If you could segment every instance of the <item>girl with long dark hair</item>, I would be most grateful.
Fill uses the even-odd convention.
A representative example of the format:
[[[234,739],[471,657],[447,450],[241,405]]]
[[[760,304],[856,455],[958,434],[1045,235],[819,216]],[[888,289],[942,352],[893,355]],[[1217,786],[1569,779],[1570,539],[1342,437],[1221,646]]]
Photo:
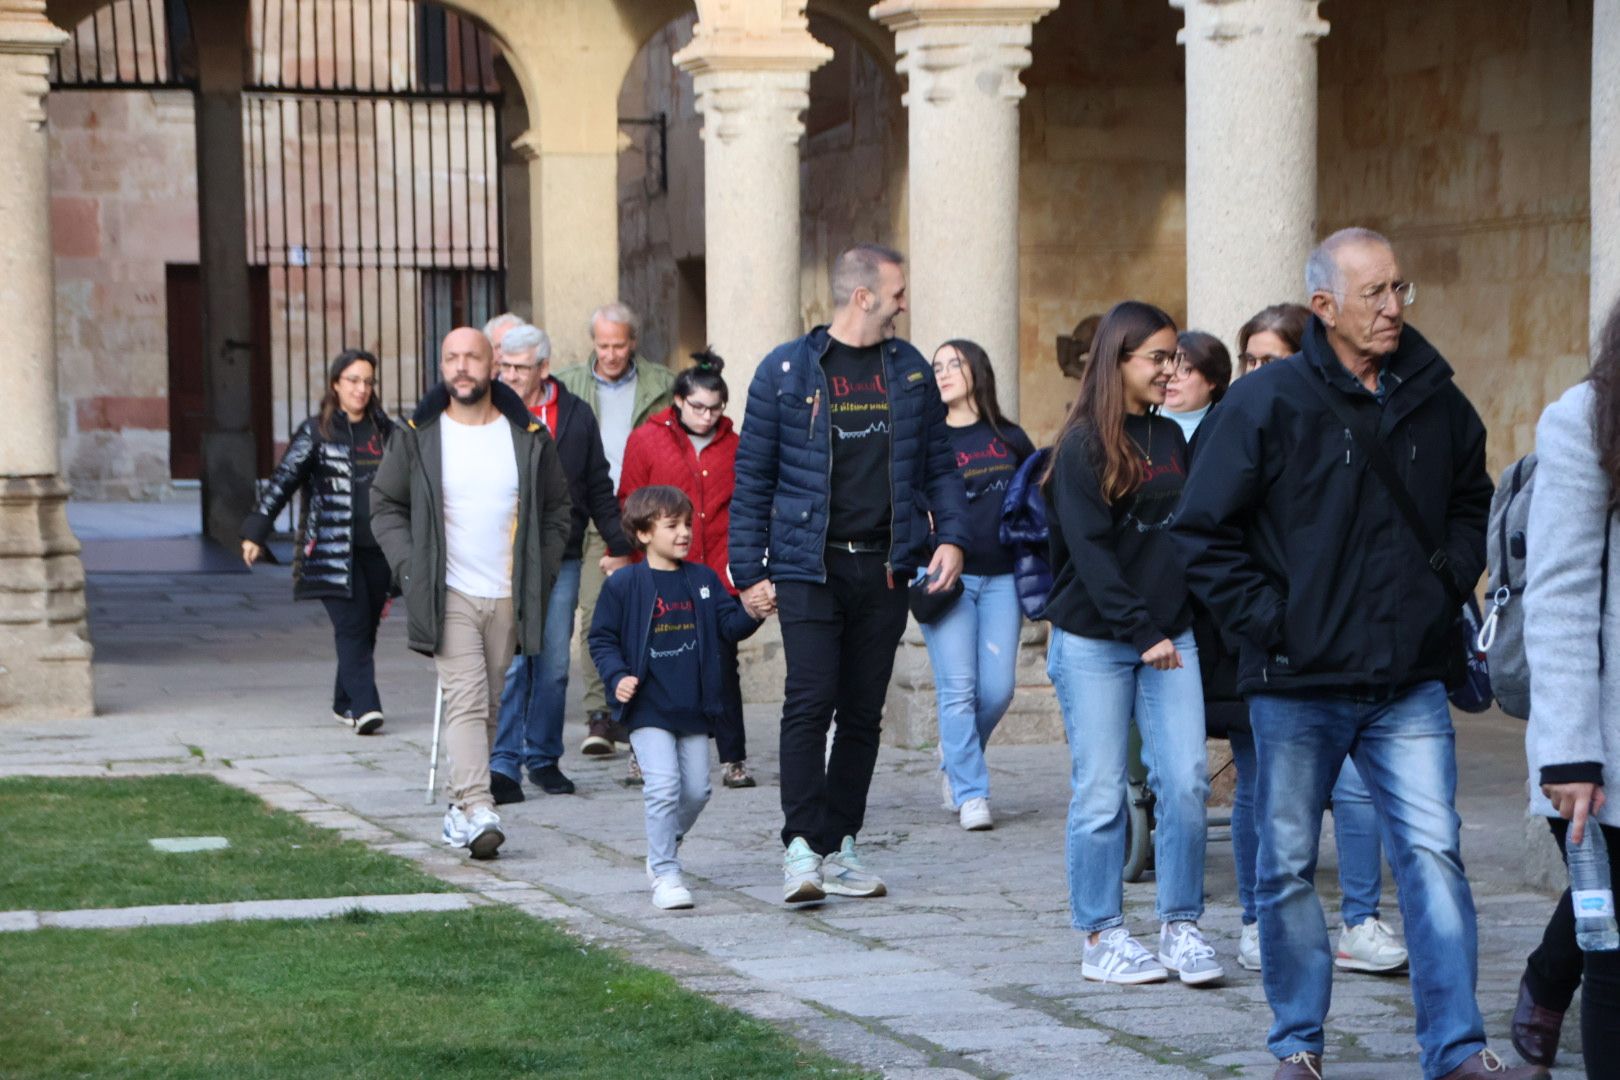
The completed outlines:
[[[1130,984],[1163,981],[1175,970],[1184,984],[1201,985],[1221,978],[1224,972],[1196,923],[1203,913],[1207,780],[1203,699],[1188,588],[1168,531],[1186,478],[1186,443],[1178,425],[1158,415],[1178,354],[1176,326],[1168,314],[1146,303],[1126,300],[1107,312],[1098,330],[1076,404],[1060,433],[1042,486],[1049,512],[1052,588],[1044,616],[1052,624],[1047,667],[1062,710],[1072,761],[1066,848],[1072,925],[1084,934],[1082,975],[1089,980]],[[1142,735],[1143,753],[1157,800],[1156,859],[1160,930],[1157,957],[1131,935],[1123,920],[1121,869],[1125,855],[1128,729],[1134,717]]]
[[[351,348],[334,358],[319,412],[301,424],[255,506],[241,526],[243,560],[250,567],[260,558],[277,516],[296,493],[302,496],[293,566],[295,599],[320,598],[332,623],[338,662],[332,708],[335,720],[363,735],[375,734],[385,723],[375,680],[373,659],[377,630],[391,590],[391,571],[370,529],[369,493],[392,423],[378,402],[376,356]]]
[[[993,828],[984,747],[1011,702],[1014,692],[1021,617],[1013,576],[1014,552],[999,541],[1002,498],[1018,466],[1035,451],[1025,432],[1002,414],[997,397],[994,370],[982,346],[955,338],[938,347],[932,362],[937,388],[946,407],[953,453],[966,490],[971,538],[965,550],[962,594],[941,616],[921,627],[935,678],[945,805],[957,814],[962,828],[973,831]]]

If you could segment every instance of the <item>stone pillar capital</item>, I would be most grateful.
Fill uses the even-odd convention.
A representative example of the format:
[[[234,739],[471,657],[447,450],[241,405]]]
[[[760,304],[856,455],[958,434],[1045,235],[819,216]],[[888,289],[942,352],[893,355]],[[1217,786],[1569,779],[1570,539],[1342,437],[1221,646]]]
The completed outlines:
[[[883,0],[872,5],[869,12],[870,17],[896,32],[906,29],[949,26],[966,27],[977,26],[1030,27],[1058,6],[1059,0]]]
[[[1015,106],[1025,92],[1018,75],[1031,64],[1030,44],[1033,24],[1058,6],[1058,0],[885,0],[870,7],[870,16],[896,33],[897,69],[907,77],[906,105],[943,103],[968,92]]]
[[[42,130],[46,122],[44,99],[49,89],[49,59],[70,37],[46,18],[44,0],[0,0],[0,57],[11,56],[12,86],[24,96],[23,120],[31,130]]]
[[[751,72],[781,72],[806,76],[832,58],[833,50],[812,36],[801,20],[796,26],[790,23],[766,29],[745,25],[717,24],[701,21],[695,25],[693,40],[671,58],[677,67],[695,77],[712,73],[740,71]]]
[[[1184,45],[1191,39],[1202,39],[1217,43],[1251,37],[1295,36],[1310,39],[1320,38],[1328,33],[1329,24],[1318,15],[1319,0],[1169,0],[1170,5],[1185,12],[1185,26],[1178,32],[1177,41]]]
[[[532,162],[538,159],[542,153],[540,134],[537,129],[531,128],[513,139],[510,145],[525,162]]]

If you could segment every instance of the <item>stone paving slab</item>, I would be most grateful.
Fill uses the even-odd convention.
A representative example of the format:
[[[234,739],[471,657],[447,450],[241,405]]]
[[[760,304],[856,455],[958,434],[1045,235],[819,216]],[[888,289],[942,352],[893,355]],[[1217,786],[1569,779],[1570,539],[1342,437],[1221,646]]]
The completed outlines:
[[[327,918],[357,910],[381,914],[464,911],[480,904],[480,898],[464,893],[420,893],[232,902],[209,904],[180,904],[59,911],[20,911],[0,912],[0,931],[27,931],[45,928],[106,930],[156,926],[197,925],[219,922]]]
[[[497,861],[476,866],[437,843],[443,799],[423,805],[434,676],[431,664],[404,649],[398,614],[383,624],[377,667],[389,719],[382,735],[362,739],[331,721],[324,694],[331,681],[330,632],[318,610],[291,603],[284,569],[230,578],[92,577],[90,591],[101,716],[91,722],[0,728],[0,774],[54,770],[94,774],[208,770],[306,818],[334,825],[476,893],[478,902],[505,902],[679,979],[692,988],[850,1060],[903,1080],[1064,1077],[1163,1078],[1269,1076],[1274,1065],[1263,1044],[1270,1018],[1258,977],[1235,965],[1239,921],[1228,841],[1209,844],[1205,927],[1229,974],[1211,988],[1101,986],[1080,979],[1079,937],[1068,925],[1063,848],[1068,791],[1065,747],[991,745],[988,755],[997,828],[987,833],[964,834],[940,807],[933,753],[883,748],[869,803],[862,850],[891,888],[883,900],[836,899],[792,911],[779,902],[780,853],[774,707],[749,707],[750,763],[761,786],[736,792],[719,787],[681,852],[698,907],[688,912],[659,912],[647,900],[640,793],[623,785],[625,758],[582,759],[576,695],[562,765],[580,788],[574,797],[543,796],[501,809],[510,840]],[[1480,911],[1480,1001],[1494,1046],[1507,1055],[1506,1024],[1523,958],[1537,940],[1553,899],[1525,874],[1522,724],[1485,716],[1458,722],[1464,850]],[[1372,1080],[1418,1074],[1407,980],[1345,975],[1337,978],[1327,1046],[1332,1076]],[[1152,879],[1124,887],[1126,923],[1143,936],[1156,931]],[[1331,829],[1326,829],[1319,879],[1331,923],[1338,909]],[[207,643],[163,637],[180,611]],[[1572,1013],[1560,1061],[1577,1064],[1578,1021]],[[1393,885],[1385,874],[1384,918],[1399,928]],[[197,588],[228,600],[192,604]]]

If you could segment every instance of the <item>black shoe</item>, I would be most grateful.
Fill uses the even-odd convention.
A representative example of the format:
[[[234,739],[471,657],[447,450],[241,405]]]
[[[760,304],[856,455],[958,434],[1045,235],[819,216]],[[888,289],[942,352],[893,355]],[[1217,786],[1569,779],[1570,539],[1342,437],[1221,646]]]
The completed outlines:
[[[576,790],[575,784],[555,764],[531,770],[529,774],[530,781],[549,795],[561,795],[574,794]]]
[[[495,803],[501,805],[526,801],[526,797],[519,782],[500,773],[492,770],[490,774],[490,790]]]

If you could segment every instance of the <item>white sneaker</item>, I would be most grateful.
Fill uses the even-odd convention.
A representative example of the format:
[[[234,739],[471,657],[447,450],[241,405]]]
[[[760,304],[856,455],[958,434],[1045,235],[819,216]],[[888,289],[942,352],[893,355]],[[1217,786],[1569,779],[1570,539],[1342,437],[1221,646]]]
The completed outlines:
[[[959,812],[960,825],[965,831],[985,831],[993,828],[993,821],[987,798],[971,798],[963,803]]]
[[[886,887],[880,878],[865,867],[855,847],[853,837],[845,836],[839,850],[822,858],[821,872],[822,888],[827,894],[864,898],[882,897],[886,895]]]
[[[1246,970],[1256,972],[1261,971],[1261,957],[1257,922],[1242,926],[1238,956],[1240,966]]]
[[[796,837],[785,851],[783,865],[784,891],[784,902],[795,903],[824,900],[826,895],[822,878],[822,859],[812,851],[803,837]]]
[[[466,847],[470,836],[468,819],[460,807],[453,804],[448,807],[443,819],[442,838],[446,845],[454,847]]]
[[[1129,934],[1125,927],[1117,926],[1100,933],[1096,944],[1084,943],[1082,972],[1083,978],[1094,981],[1132,985],[1164,981],[1169,977],[1165,967],[1155,960],[1152,954]]]
[[[485,806],[479,806],[467,817],[468,827],[466,846],[469,850],[472,858],[481,860],[495,857],[499,848],[506,838],[501,828],[501,820],[492,808]]]
[[[1355,927],[1345,926],[1341,931],[1336,952],[1335,966],[1342,970],[1371,973],[1393,973],[1404,969],[1408,963],[1408,953],[1396,935],[1374,915]]]
[[[1202,985],[1223,978],[1224,970],[1217,960],[1214,948],[1207,943],[1196,923],[1191,921],[1175,921],[1162,925],[1158,960],[1167,970],[1179,973],[1180,979],[1185,985]]]
[[[940,773],[942,788],[942,809],[955,812],[957,808],[949,777],[942,769]]]
[[[691,892],[685,887],[680,874],[667,874],[655,879],[653,884],[652,901],[655,907],[664,910],[689,909],[694,906]]]

